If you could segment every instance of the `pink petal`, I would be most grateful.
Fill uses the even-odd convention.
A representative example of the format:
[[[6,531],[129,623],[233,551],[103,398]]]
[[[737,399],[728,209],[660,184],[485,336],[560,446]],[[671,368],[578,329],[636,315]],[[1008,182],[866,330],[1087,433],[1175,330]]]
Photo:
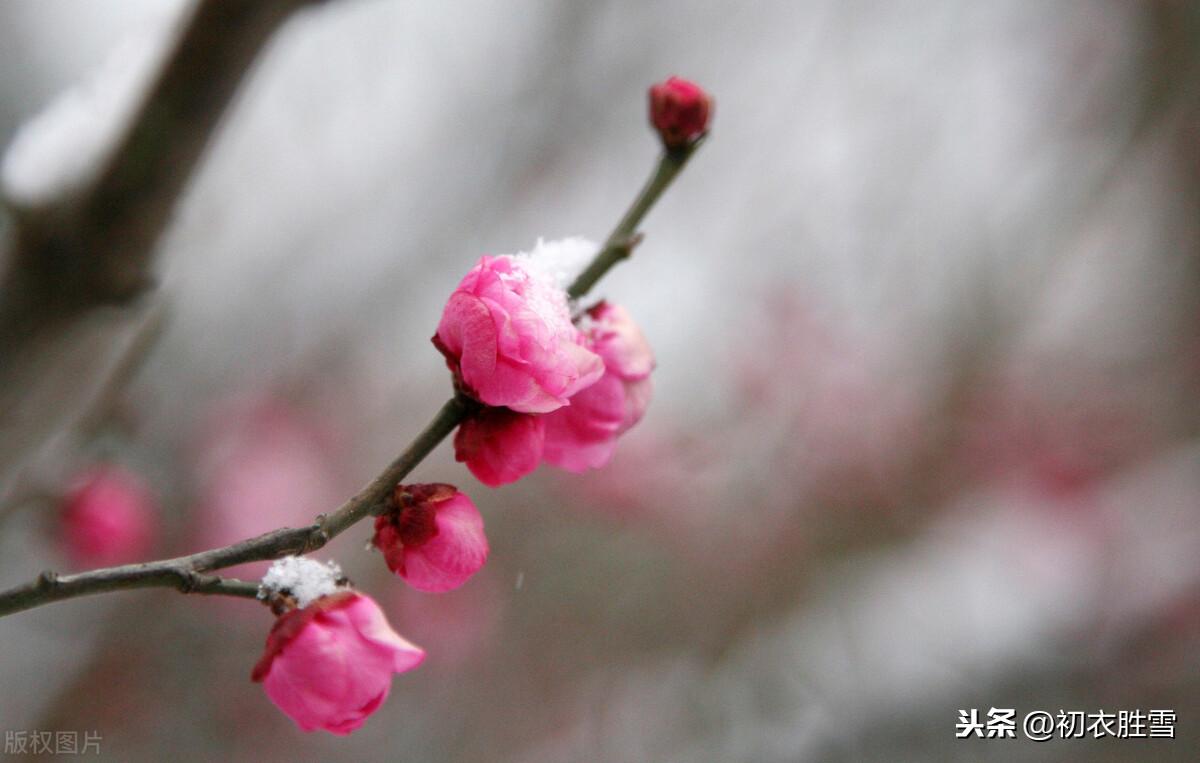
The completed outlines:
[[[654,368],[655,362],[653,351],[641,330],[625,308],[617,304],[603,303],[589,312],[594,322],[592,327],[593,347],[602,358],[608,371],[627,379],[636,379],[648,376]]]
[[[304,610],[297,610],[281,617],[268,642],[268,653],[255,672],[256,679],[265,670],[262,680],[267,696],[304,731],[323,729],[335,734],[345,735],[358,728],[386,699],[390,691],[392,673],[414,668],[424,657],[423,651],[403,639],[391,629],[378,605],[367,596],[353,593],[321,598]]]
[[[462,585],[486,563],[489,550],[480,513],[467,496],[460,494],[451,499],[437,504],[437,516],[438,534],[417,548],[406,551],[404,579],[416,589],[436,593],[452,590]]]
[[[466,463],[469,470],[483,483],[493,487],[513,482],[535,470],[541,461],[545,434],[545,425],[542,417],[523,414],[499,408],[489,408],[461,424],[454,441],[456,460]]]

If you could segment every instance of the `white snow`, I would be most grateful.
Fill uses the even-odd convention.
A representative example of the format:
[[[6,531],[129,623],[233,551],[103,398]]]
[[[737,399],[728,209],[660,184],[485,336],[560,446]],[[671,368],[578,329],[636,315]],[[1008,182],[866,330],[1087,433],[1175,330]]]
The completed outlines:
[[[570,308],[565,289],[586,267],[599,248],[595,243],[580,237],[571,237],[548,242],[540,238],[532,251],[502,256],[512,261],[518,268],[511,274],[502,274],[500,278],[510,283],[524,282],[523,295],[527,305],[539,316],[545,324],[561,334],[574,335]]]
[[[511,255],[524,270],[532,275],[540,277],[555,285],[559,289],[565,291],[571,283],[586,267],[599,250],[598,244],[583,237],[569,237],[547,242],[540,237],[532,251]]]
[[[21,126],[0,161],[0,188],[9,200],[20,206],[37,206],[83,188],[94,178],[124,131],[175,36],[174,18],[155,18],[115,47],[101,65],[83,80],[59,95],[41,111]]]
[[[299,606],[304,607],[321,597],[335,593],[339,590],[339,581],[342,577],[342,571],[339,565],[332,561],[324,563],[309,558],[294,556],[287,556],[275,561],[261,581],[261,589],[265,592],[278,592],[286,590],[296,599]]]

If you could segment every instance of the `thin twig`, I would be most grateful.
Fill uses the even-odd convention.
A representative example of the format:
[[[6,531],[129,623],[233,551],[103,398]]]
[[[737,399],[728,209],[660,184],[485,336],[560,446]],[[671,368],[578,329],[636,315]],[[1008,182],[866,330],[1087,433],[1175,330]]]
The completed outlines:
[[[567,291],[570,299],[577,299],[587,294],[596,283],[617,263],[627,258],[640,240],[635,234],[642,220],[704,140],[702,136],[697,140],[676,150],[664,152],[660,157],[653,173],[629,209],[606,240],[600,252],[584,271],[576,278]]]
[[[473,403],[459,394],[447,402],[411,444],[373,480],[331,514],[318,516],[312,525],[301,528],[283,528],[227,546],[171,559],[107,568],[62,577],[48,571],[32,582],[0,593],[0,616],[75,597],[129,588],[170,587],[185,593],[219,594],[248,597],[254,584],[203,574],[247,562],[268,560],[314,551],[378,509],[400,482],[465,419]],[[572,299],[582,297],[616,263],[625,258],[640,238],[635,229],[692,154],[698,142],[679,151],[667,153],[660,158],[656,170],[589,266],[568,290]]]

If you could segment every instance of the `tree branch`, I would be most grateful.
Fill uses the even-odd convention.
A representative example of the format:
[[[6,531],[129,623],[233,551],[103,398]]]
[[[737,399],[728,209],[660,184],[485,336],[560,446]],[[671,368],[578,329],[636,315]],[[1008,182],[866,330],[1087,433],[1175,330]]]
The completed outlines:
[[[705,135],[699,139],[676,150],[665,151],[660,157],[653,173],[628,210],[606,240],[599,254],[568,288],[567,292],[570,299],[577,299],[587,294],[591,289],[615,264],[628,257],[640,240],[635,234],[642,220],[702,143]]]
[[[50,571],[42,573],[34,582],[12,589],[4,594],[5,606],[4,613],[18,611],[43,604],[90,594],[147,587],[171,587],[183,593],[189,593],[257,598],[258,584],[244,581],[203,574],[182,566],[174,566],[161,563],[152,563],[108,568],[80,574],[61,577]]]
[[[465,419],[473,403],[459,394],[447,402],[411,444],[373,480],[331,514],[318,516],[312,525],[301,528],[284,528],[227,546],[171,559],[107,568],[61,577],[48,571],[32,582],[0,593],[0,616],[75,597],[129,588],[170,587],[183,592],[248,596],[254,584],[201,574],[252,561],[260,561],[313,552],[385,504],[396,486]],[[698,141],[680,150],[661,155],[656,170],[589,266],[568,290],[572,298],[582,297],[610,269],[626,256],[640,238],[635,229],[698,146]]]
[[[0,260],[0,425],[0,483],[6,483],[41,442],[72,423],[73,404],[103,371],[107,358],[103,349],[112,346],[128,330],[137,310],[101,312],[96,307],[128,304],[147,287],[154,248],[215,129],[260,49],[294,10],[312,0],[264,0],[260,2],[198,1],[190,12],[186,26],[109,158],[89,185],[43,205],[13,208],[14,231]]]
[[[103,303],[125,301],[144,289],[151,252],[197,163],[252,62],[276,28],[297,8],[309,0],[274,0],[250,3],[201,0],[192,12],[187,28],[141,104],[138,114],[90,188],[81,195],[60,200],[45,208],[17,209],[17,245],[9,277],[38,312],[46,312],[48,300],[57,309],[69,312]]]

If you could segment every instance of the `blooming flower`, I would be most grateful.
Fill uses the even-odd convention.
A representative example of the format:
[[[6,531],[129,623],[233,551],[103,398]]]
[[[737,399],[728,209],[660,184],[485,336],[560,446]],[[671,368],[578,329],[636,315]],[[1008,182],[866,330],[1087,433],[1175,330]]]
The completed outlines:
[[[503,408],[484,408],[467,419],[459,428],[454,439],[455,456],[457,461],[465,463],[470,471],[484,484],[495,487],[513,482],[537,469],[542,458],[545,435],[545,419],[541,416],[519,413]]]
[[[265,652],[252,671],[251,680],[262,683],[269,698],[304,731],[323,729],[342,736],[356,730],[386,699],[390,691],[392,673],[403,673],[420,665],[426,653],[396,634],[380,609],[370,597],[346,588],[336,588],[331,578],[341,571],[310,560],[292,557],[281,561],[291,569],[273,568],[264,579],[264,590],[280,594],[303,593],[294,597],[300,605],[278,617],[267,639]],[[290,575],[292,589],[282,585]],[[309,601],[310,595],[333,589]],[[275,573],[274,587],[270,581]]]
[[[384,553],[388,568],[419,590],[437,593],[452,590],[462,585],[485,564],[489,551],[481,516],[470,498],[449,484],[420,484],[396,487],[393,510],[377,517],[372,543]]]
[[[655,364],[653,353],[641,331],[623,307],[602,302],[587,312],[590,322],[587,333],[590,346],[605,362],[605,374],[597,383],[573,396],[570,405],[546,415],[543,457],[549,463],[574,472],[606,465],[615,451],[617,438],[641,419],[649,403],[652,391],[651,373]]]
[[[155,531],[156,502],[144,482],[133,472],[117,465],[97,465],[81,474],[67,494],[61,515],[62,541],[73,565],[79,567],[102,566],[133,562],[147,551]]]
[[[579,330],[572,324],[565,291],[530,258],[503,256],[484,256],[463,279],[447,302],[433,342],[444,355],[460,387],[480,402],[524,413],[545,413],[566,405],[571,396],[595,382],[604,371],[600,358],[584,346]]]
[[[693,82],[674,76],[661,83],[653,85],[649,90],[650,116],[651,123],[659,133],[665,146],[669,148],[679,148],[698,138],[707,128],[712,109],[712,100],[704,90]]]

